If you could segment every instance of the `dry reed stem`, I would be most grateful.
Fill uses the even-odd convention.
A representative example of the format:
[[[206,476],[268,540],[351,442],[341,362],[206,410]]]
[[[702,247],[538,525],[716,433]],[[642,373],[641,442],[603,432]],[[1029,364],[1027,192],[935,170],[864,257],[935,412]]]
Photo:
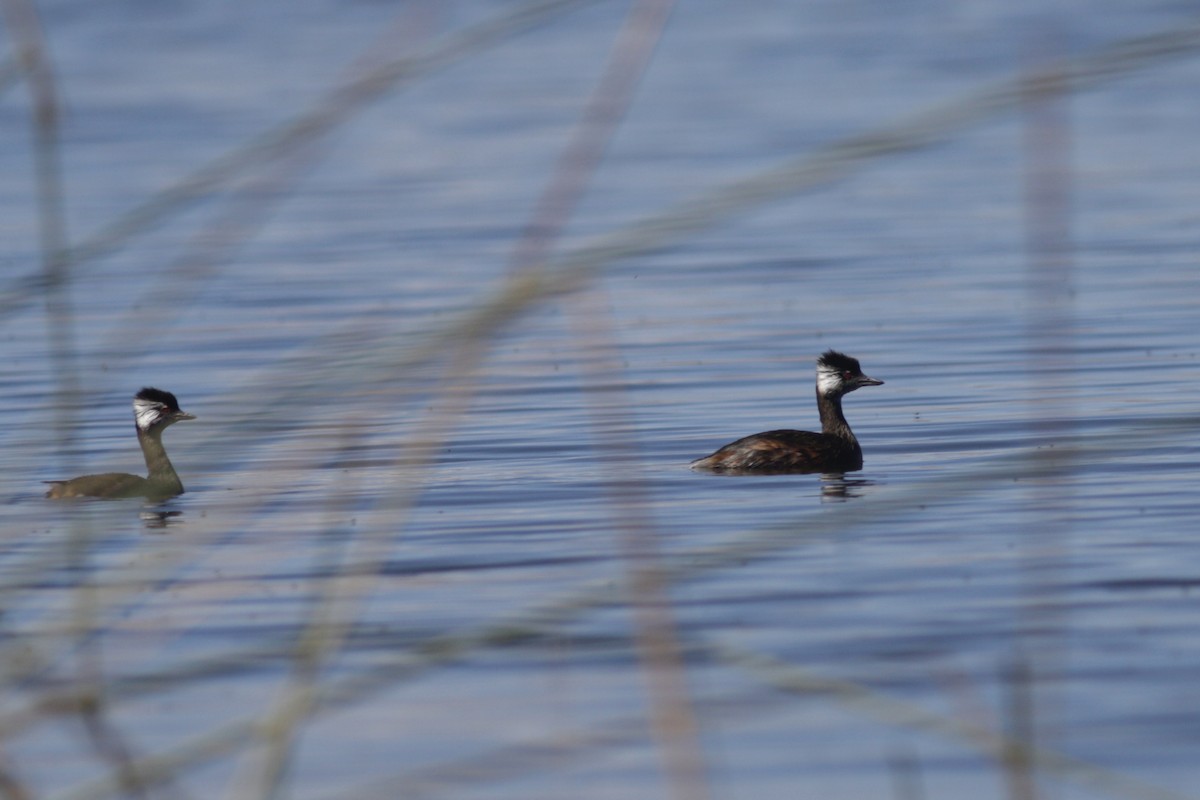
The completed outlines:
[[[848,528],[909,513],[923,513],[933,496],[944,502],[990,489],[996,481],[1017,474],[1030,478],[1053,476],[1039,465],[1036,450],[1031,448],[977,470],[877,494],[877,503],[869,508],[839,506],[826,508],[818,518],[804,517],[790,523],[774,525],[734,537],[723,546],[702,548],[665,559],[660,577],[670,586],[730,566],[739,566],[843,532]],[[555,634],[559,626],[591,611],[619,605],[628,589],[605,578],[582,586],[575,591],[471,629],[439,635],[394,653],[387,660],[350,676],[328,681],[317,689],[310,713],[314,718],[344,708],[490,647],[509,647]],[[139,758],[132,764],[148,787],[181,771],[230,754],[269,731],[258,717],[247,717],[199,735],[163,753]],[[1047,775],[1088,785],[1108,783],[1112,795],[1140,800],[1181,800],[1178,795],[1084,762],[1046,751],[1031,751],[1028,757]],[[946,731],[990,756],[1002,759],[1005,747],[1026,747],[988,731],[966,737],[962,731],[979,731],[978,726],[921,710],[883,696],[878,708],[885,710],[894,702],[903,713],[882,716],[891,725],[910,725],[933,732]],[[87,781],[55,796],[60,800],[82,800],[109,796],[120,788],[111,775]],[[804,677],[796,686],[847,688],[830,693],[841,701],[875,693],[857,684],[796,672]],[[1200,420],[1190,418],[1171,425],[1158,422],[1138,427],[1142,436],[1153,430],[1168,436],[1196,425]],[[1074,459],[1101,453],[1111,459],[1114,443],[1089,437],[1089,447],[1075,447]],[[763,655],[719,646],[723,659],[732,653],[749,664]],[[1131,432],[1123,431],[1113,437],[1127,443]],[[689,642],[689,649],[704,647],[701,641]]]
[[[419,358],[434,358],[475,345],[510,323],[534,305],[575,290],[614,259],[648,252],[755,206],[829,180],[871,160],[933,144],[959,128],[1014,106],[1012,86],[978,94],[967,102],[938,109],[880,133],[862,136],[725,188],[548,263],[540,274],[518,276],[461,322],[430,338],[420,352],[399,359],[400,365],[414,366]],[[482,629],[463,638],[452,637],[429,643],[427,651],[411,654],[377,674],[324,687],[305,703],[308,714],[359,699],[412,674],[412,670],[437,665],[481,647],[494,646],[526,638],[521,626]],[[1076,91],[1165,57],[1193,51],[1198,44],[1195,26],[1169,34],[1132,40],[1109,49],[1103,57],[1084,58],[1068,64],[1067,91]],[[257,721],[230,724],[164,756],[134,759],[138,775],[155,774],[165,778],[186,764],[227,751],[231,743],[271,730]],[[582,611],[591,606],[584,594],[567,598],[566,607],[553,603],[545,610]],[[687,574],[688,570],[666,567],[658,576],[664,585]],[[1034,757],[1040,768],[1055,771],[1057,763],[1053,758]],[[945,495],[946,483],[938,483],[936,494]],[[367,362],[357,362],[352,367],[361,370]],[[599,604],[614,601],[609,593]],[[161,198],[168,206],[172,198],[169,194]],[[155,213],[169,213],[169,207]]]
[[[768,655],[717,642],[712,644],[712,654],[726,663],[738,666],[757,676],[765,684],[785,692],[805,696],[820,696],[835,699],[843,706],[867,715],[885,724],[941,735],[951,741],[970,747],[1002,764],[1018,759],[1059,780],[1068,781],[1103,795],[1131,800],[1195,800],[1192,796],[1159,787],[1092,763],[1048,750],[1036,748],[1028,741],[1009,737],[950,717],[930,712],[917,705],[890,697],[857,683],[823,676]]]
[[[399,85],[419,79],[548,22],[573,9],[598,0],[532,0],[506,13],[440,39],[419,55],[398,59],[381,65],[347,84],[336,86],[309,109],[294,118],[253,138],[246,144],[206,164],[181,181],[149,198],[69,250],[68,261],[76,268],[117,249],[221,186],[254,172],[278,158],[319,141]],[[0,294],[0,321],[42,294],[47,286],[43,276],[34,273],[10,282]]]

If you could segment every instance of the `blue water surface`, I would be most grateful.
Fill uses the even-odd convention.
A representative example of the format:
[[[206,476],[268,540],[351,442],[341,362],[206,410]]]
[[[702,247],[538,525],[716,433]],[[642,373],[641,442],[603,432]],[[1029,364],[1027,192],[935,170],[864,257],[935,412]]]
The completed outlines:
[[[1017,797],[1026,784],[1059,798],[1196,796],[1199,541],[1196,537],[1200,355],[1196,208],[1200,207],[1196,42],[1083,90],[938,128],[927,146],[878,153],[853,164],[827,158],[833,146],[978,97],[1052,59],[1092,56],[1117,42],[1195,27],[1178,4],[686,3],[675,9],[598,168],[547,251],[555,270],[597,242],[623,247],[641,222],[807,158],[827,171],[814,183],[751,201],[594,266],[568,289],[507,291],[525,236],[625,24],[626,4],[577,3],[495,42],[455,39],[520,10],[519,3],[394,4],[309,2],[285,4],[44,3],[39,9],[62,107],[61,153],[66,232],[77,252],[61,294],[36,281],[43,264],[27,85],[10,84],[0,105],[4,303],[0,405],[5,773],[36,797],[133,794],[100,782],[159,755],[178,760],[167,780],[141,776],[143,796],[408,797]],[[829,347],[850,353],[886,384],[849,395],[844,407],[865,451],[865,469],[848,476],[721,477],[690,472],[687,463],[742,435],[781,427],[814,428],[813,361]],[[127,403],[143,384],[171,390],[198,420],[171,428],[165,440],[188,493],[163,505],[45,502],[42,481],[95,471],[141,470]],[[330,91],[406,54],[421,68],[362,104]],[[337,123],[295,149],[259,138],[316,107]],[[178,206],[164,192],[257,141],[237,166]],[[92,718],[63,700],[96,691]]]

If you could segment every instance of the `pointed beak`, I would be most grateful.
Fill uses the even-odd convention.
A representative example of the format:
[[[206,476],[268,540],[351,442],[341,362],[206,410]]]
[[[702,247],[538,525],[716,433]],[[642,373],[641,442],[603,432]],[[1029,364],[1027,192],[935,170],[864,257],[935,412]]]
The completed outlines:
[[[195,415],[186,412],[180,411],[173,416],[176,421],[193,420],[197,418]]]
[[[856,380],[857,384],[861,386],[870,386],[881,385],[885,384],[883,380],[876,379],[863,375]]]

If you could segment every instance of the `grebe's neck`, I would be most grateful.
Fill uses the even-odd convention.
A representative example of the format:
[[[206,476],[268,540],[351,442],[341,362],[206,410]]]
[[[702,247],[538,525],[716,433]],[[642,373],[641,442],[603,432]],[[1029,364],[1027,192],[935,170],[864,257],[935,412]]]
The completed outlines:
[[[843,414],[841,401],[842,395],[827,395],[817,389],[817,402],[823,433],[853,442],[857,441]]]
[[[148,471],[148,480],[153,483],[176,493],[183,493],[182,483],[168,457],[162,442],[162,437],[165,427],[160,427],[149,431],[138,430],[137,434],[144,456]]]

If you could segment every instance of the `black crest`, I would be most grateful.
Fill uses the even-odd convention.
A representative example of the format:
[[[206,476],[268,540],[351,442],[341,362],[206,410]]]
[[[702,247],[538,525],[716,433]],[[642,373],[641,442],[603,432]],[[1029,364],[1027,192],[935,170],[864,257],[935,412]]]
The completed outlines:
[[[177,411],[181,410],[176,397],[172,393],[152,387],[144,387],[135,396],[134,400],[142,400],[161,404],[170,410]]]
[[[861,366],[857,359],[831,349],[822,354],[818,360],[818,364],[841,373],[848,371],[854,374],[861,374]]]

